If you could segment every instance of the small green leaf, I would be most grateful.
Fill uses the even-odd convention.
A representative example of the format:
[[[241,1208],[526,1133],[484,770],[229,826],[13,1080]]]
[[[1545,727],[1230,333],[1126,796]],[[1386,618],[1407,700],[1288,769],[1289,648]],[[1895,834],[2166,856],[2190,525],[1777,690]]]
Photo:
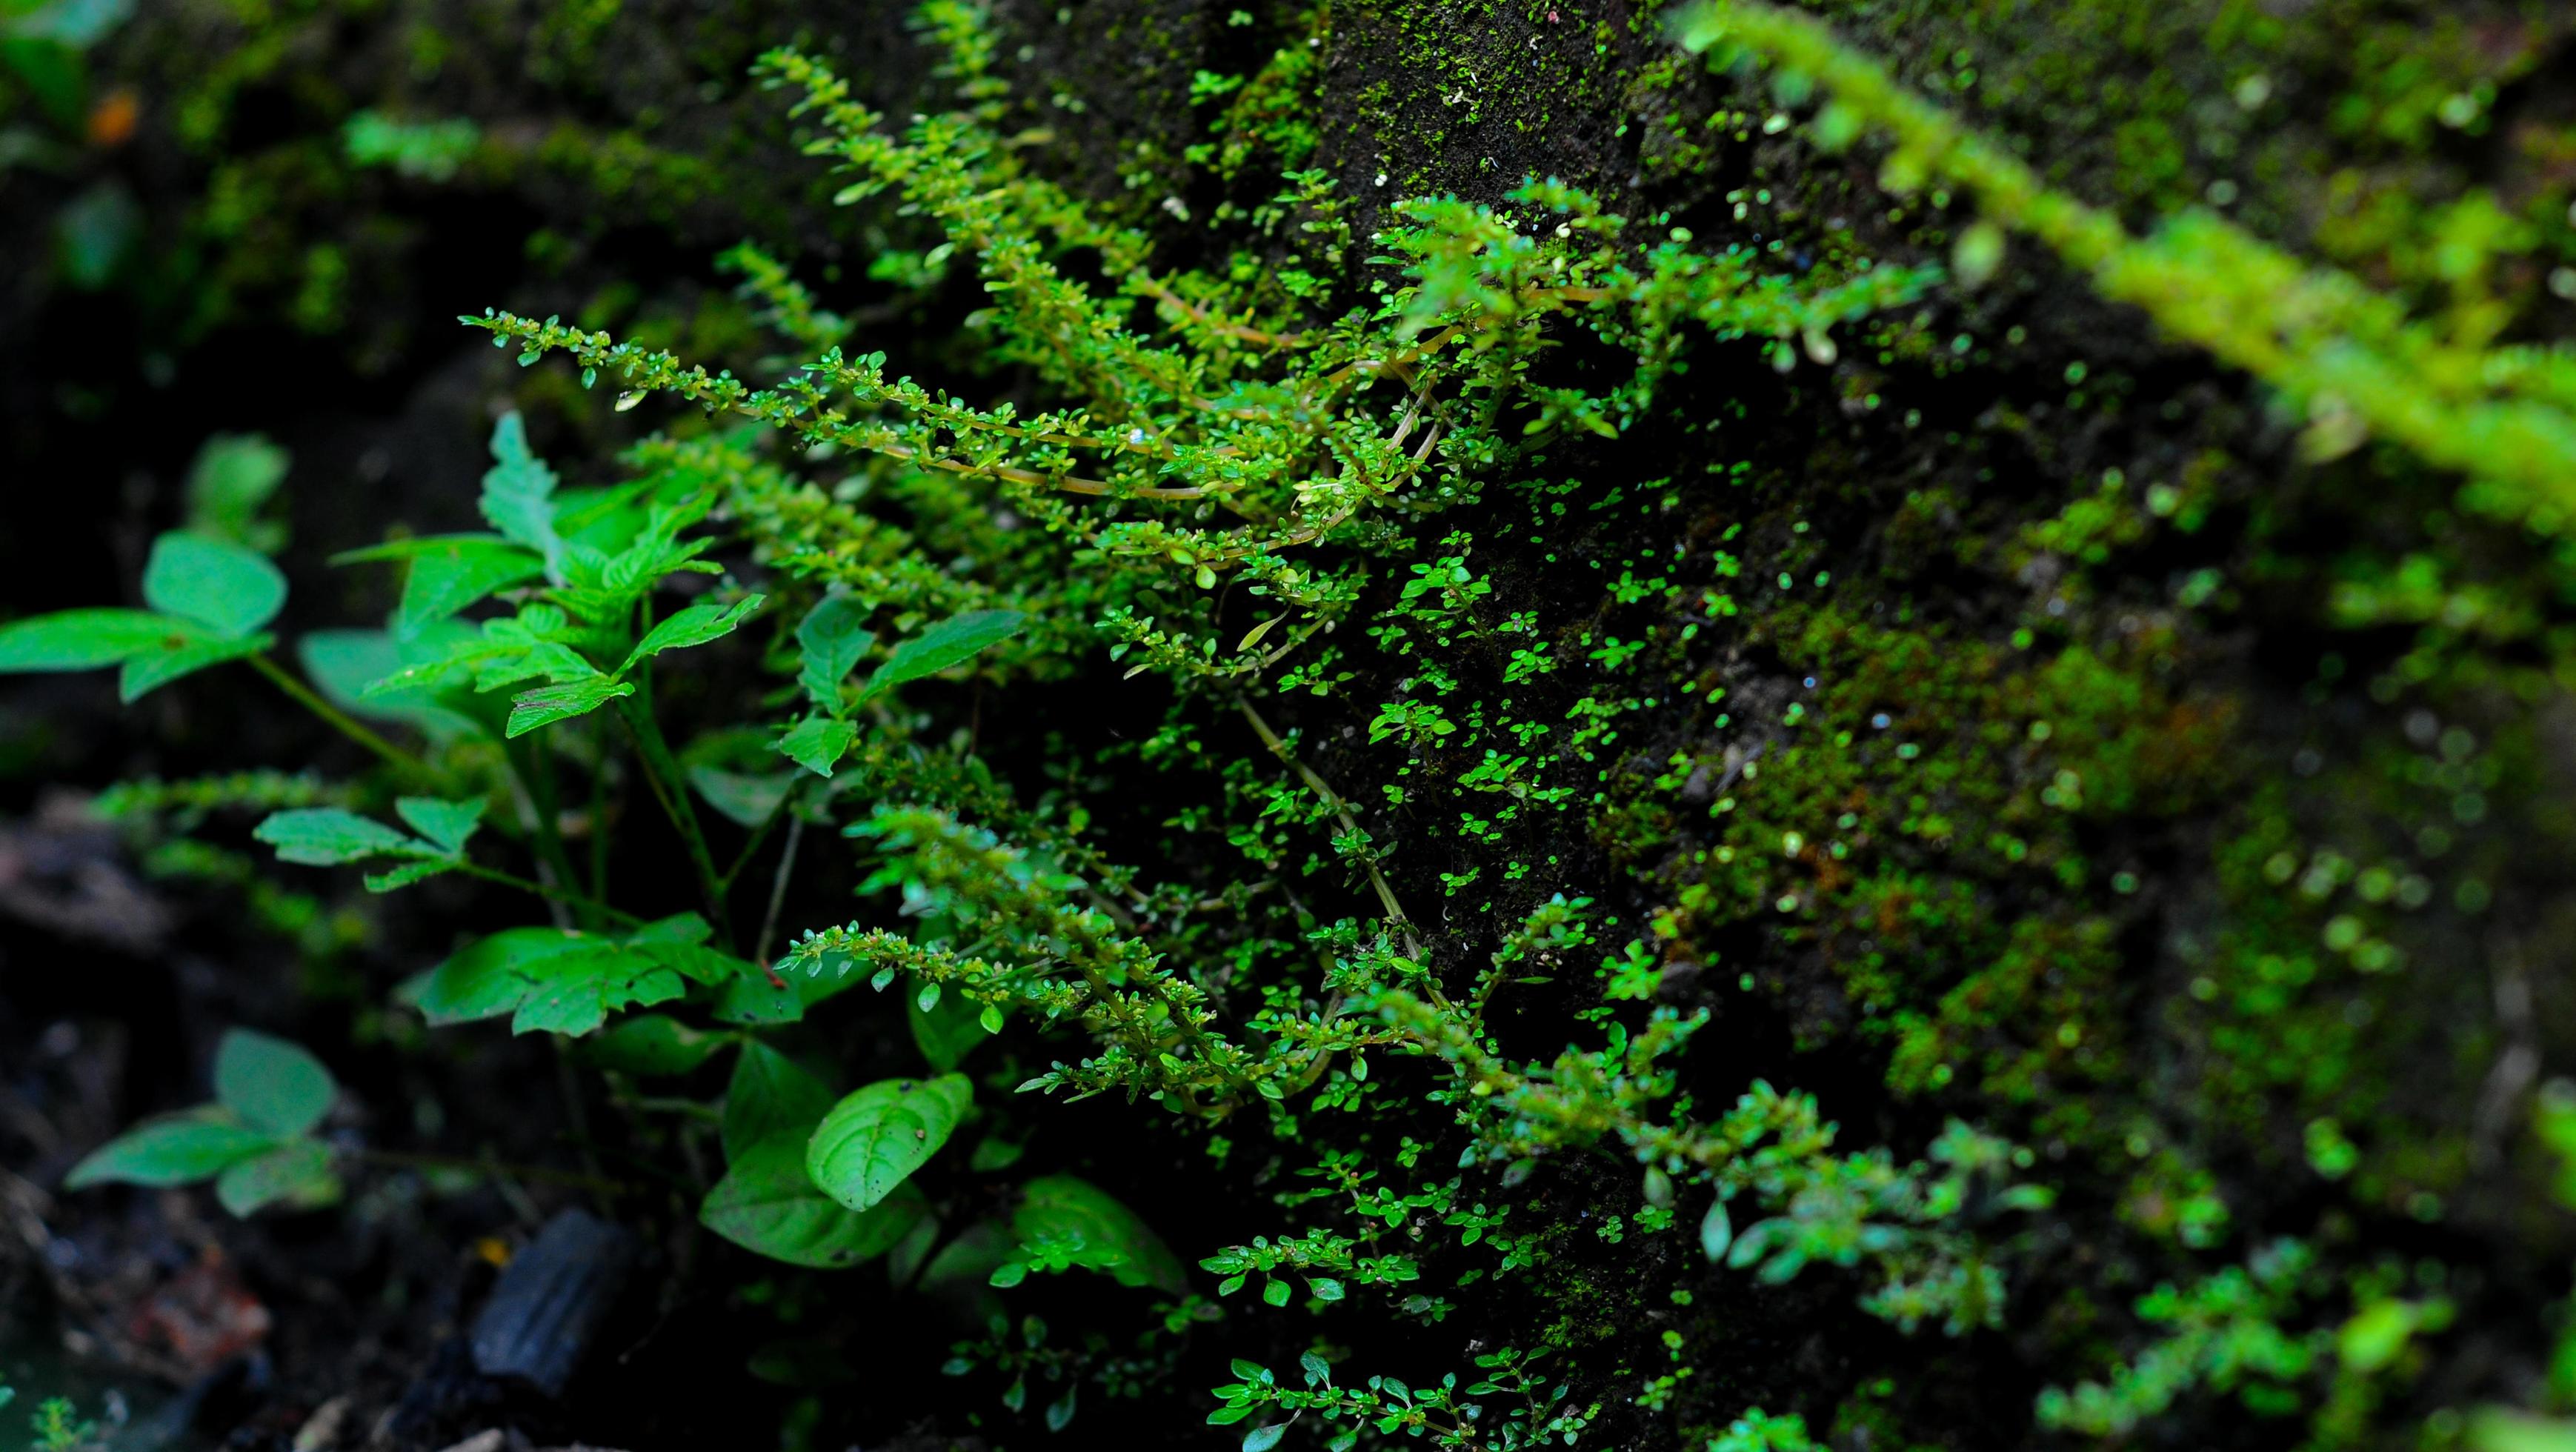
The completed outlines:
[[[80,671],[114,665],[137,652],[192,637],[195,633],[160,615],[142,610],[104,608],[61,611],[0,625],[0,673]]]
[[[1243,1452],[1267,1452],[1281,1440],[1285,1433],[1287,1423],[1273,1423],[1256,1429],[1246,1435],[1242,1443]]]
[[[762,1255],[796,1265],[826,1269],[852,1267],[887,1251],[904,1238],[927,1214],[927,1202],[916,1187],[901,1185],[871,1209],[853,1212],[817,1189],[806,1172],[803,1137],[790,1133],[765,1138],[736,1159],[701,1204],[700,1222],[726,1239]]]
[[[636,687],[631,683],[599,676],[549,686],[516,695],[504,734],[513,739],[553,722],[586,714],[611,700],[634,694]]]
[[[807,1168],[815,1183],[834,1199],[854,1210],[865,1210],[879,1202],[946,1143],[970,1105],[972,1087],[963,1075],[949,1074],[933,1080],[893,1079],[870,1084],[846,1096],[826,1113],[808,1145]]]
[[[120,701],[130,703],[152,690],[207,667],[260,652],[275,642],[264,633],[239,638],[209,637],[174,639],[128,656],[122,664],[119,681]],[[198,629],[192,623],[173,620],[168,623]]]
[[[1701,1244],[1706,1255],[1714,1262],[1725,1256],[1733,1240],[1731,1219],[1724,1200],[1720,1199],[1713,1202],[1703,1218],[1700,1228]]]
[[[696,1030],[665,1014],[645,1014],[628,1018],[582,1045],[580,1057],[599,1068],[639,1076],[683,1075],[695,1069],[726,1045],[726,1037]]]
[[[273,1204],[295,1209],[319,1209],[339,1202],[344,1186],[333,1170],[330,1148],[316,1140],[298,1139],[225,1167],[216,1178],[216,1197],[228,1212],[242,1218]]]
[[[761,1043],[746,1041],[742,1047],[726,1094],[722,1122],[722,1140],[729,1160],[741,1158],[761,1141],[783,1134],[793,1134],[802,1144],[831,1103],[831,1093],[823,1082],[785,1056]]]
[[[65,1188],[78,1189],[102,1183],[127,1183],[158,1187],[185,1184],[210,1178],[230,1165],[268,1151],[276,1143],[270,1137],[223,1120],[194,1115],[152,1121],[128,1131],[77,1163],[64,1179]]]
[[[457,858],[432,857],[410,861],[385,871],[365,874],[361,881],[368,892],[378,894],[389,893],[456,869],[460,865]]]
[[[285,578],[273,563],[257,552],[224,540],[172,531],[157,538],[143,576],[144,599],[154,609],[196,622],[221,635],[236,639],[250,635],[275,618],[284,605],[287,588]]]
[[[250,1129],[279,1140],[307,1134],[326,1116],[338,1092],[333,1076],[317,1057],[290,1041],[237,1027],[227,1032],[218,1048],[213,1077],[217,1101],[234,1111]]]
[[[405,797],[396,801],[396,813],[420,835],[451,855],[461,854],[467,842],[475,833],[488,806],[488,798],[453,801],[434,798]]]
[[[1293,1293],[1288,1283],[1281,1280],[1271,1280],[1265,1284],[1261,1296],[1261,1300],[1274,1307],[1283,1307],[1287,1305]]]
[[[684,648],[709,642],[732,632],[738,624],[764,602],[765,596],[753,593],[727,607],[704,601],[683,607],[653,627],[619,667],[620,674],[633,668],[637,663],[668,650]]]
[[[338,865],[386,855],[428,855],[429,848],[390,826],[339,808],[303,808],[272,813],[253,830],[254,839],[273,845],[281,861],[311,865]]]
[[[902,684],[928,676],[958,664],[1016,634],[1024,621],[1021,613],[1008,610],[969,611],[934,624],[917,636],[902,642],[869,679],[865,693],[872,696]]]
[[[816,705],[837,716],[843,710],[839,686],[875,641],[865,623],[875,609],[874,602],[836,594],[819,601],[798,626],[797,637],[800,649],[800,683]]]
[[[830,778],[837,763],[856,741],[857,727],[851,722],[826,716],[807,716],[776,743],[776,749],[816,775]]]

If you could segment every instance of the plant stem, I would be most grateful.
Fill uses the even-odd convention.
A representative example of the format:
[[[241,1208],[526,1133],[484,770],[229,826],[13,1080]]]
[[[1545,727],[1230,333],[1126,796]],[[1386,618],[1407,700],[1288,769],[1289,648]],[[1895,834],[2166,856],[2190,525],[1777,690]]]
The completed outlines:
[[[574,906],[589,901],[578,896],[576,886],[579,882],[563,844],[560,827],[560,801],[551,757],[541,740],[531,739],[518,742],[511,760],[529,795],[534,841],[532,845],[544,876],[553,879],[561,895],[548,894]],[[584,913],[582,927],[596,926],[589,913]]]
[[[617,922],[630,927],[642,925],[643,919],[578,893],[488,867],[469,861],[458,863],[458,869],[468,875],[523,891],[582,910],[588,915]]]
[[[768,962],[768,948],[778,923],[806,823],[802,814],[793,814],[791,818],[788,834],[781,860],[775,872],[766,910],[751,960],[764,965]]]
[[[1345,802],[1319,775],[1302,763],[1245,696],[1235,700],[1241,713],[1273,755],[1292,769],[1336,816],[1337,822],[1347,836],[1358,837],[1362,830]],[[1374,860],[1365,854],[1359,859],[1386,913],[1404,934],[1408,956],[1418,960],[1422,954],[1411,924]]]
[[[602,903],[608,900],[609,836],[606,818],[608,809],[608,773],[612,732],[606,720],[595,717],[593,774],[589,824],[590,840],[590,897]]]
[[[618,699],[617,708],[637,746],[647,783],[682,838],[699,878],[709,915],[720,939],[731,942],[725,885],[714,867],[712,857],[689,800],[686,779],[670,753],[653,715],[648,676],[635,694]]]
[[[394,745],[325,700],[263,652],[246,657],[249,663],[287,695],[329,725],[398,769],[426,779],[433,774],[426,762]]]

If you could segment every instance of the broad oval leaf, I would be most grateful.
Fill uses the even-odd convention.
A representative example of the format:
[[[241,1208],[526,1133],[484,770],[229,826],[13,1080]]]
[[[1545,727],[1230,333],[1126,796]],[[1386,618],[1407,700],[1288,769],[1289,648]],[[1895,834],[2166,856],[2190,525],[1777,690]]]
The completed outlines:
[[[629,1018],[584,1044],[580,1057],[599,1068],[640,1076],[675,1075],[692,1071],[725,1046],[725,1037],[700,1031],[664,1014],[647,1014]]]
[[[870,1084],[841,1099],[823,1118],[808,1144],[806,1166],[816,1185],[834,1199],[856,1211],[873,1207],[924,1163],[949,1139],[970,1105],[972,1088],[964,1075],[948,1074],[932,1080],[894,1079]]]
[[[439,703],[428,688],[397,689],[369,696],[367,687],[404,669],[406,652],[448,644],[442,635],[465,634],[470,628],[452,622],[414,642],[397,642],[388,632],[371,630],[325,630],[306,633],[296,640],[296,655],[308,679],[331,703],[352,714],[413,724],[435,735],[474,733],[484,729],[469,715]]]
[[[250,1129],[282,1140],[306,1134],[327,1114],[338,1092],[334,1078],[319,1059],[292,1041],[237,1027],[223,1036],[214,1065],[214,1084],[217,1100],[235,1112]]]
[[[803,1139],[790,1134],[762,1140],[734,1162],[701,1204],[700,1222],[726,1239],[762,1255],[796,1265],[827,1269],[853,1266],[888,1251],[916,1226],[927,1212],[927,1202],[916,1186],[899,1185],[869,1210],[853,1211],[823,1193],[807,1175]]]
[[[243,546],[211,537],[173,531],[157,537],[141,583],[145,599],[154,609],[194,621],[224,636],[238,638],[250,635],[275,618],[285,602],[287,587],[283,574],[264,556]]]
[[[1070,1263],[1108,1272],[1123,1285],[1155,1287],[1177,1295],[1187,1292],[1187,1271],[1163,1241],[1133,1211],[1094,1184],[1071,1175],[1051,1175],[1032,1180],[1023,1187],[1023,1198],[1012,1217],[1012,1230],[1022,1244],[1048,1241],[1078,1245]]]
[[[76,1189],[104,1183],[125,1183],[159,1187],[185,1184],[209,1178],[235,1163],[266,1152],[276,1144],[272,1137],[224,1120],[194,1115],[147,1122],[107,1143],[75,1165],[65,1178],[65,1188]]]
[[[866,693],[873,695],[903,683],[929,676],[962,662],[1017,633],[1025,619],[1019,612],[1008,610],[968,611],[934,624],[919,635],[903,641],[869,679]]]
[[[762,1141],[782,1135],[794,1135],[801,1146],[832,1101],[830,1091],[821,1080],[768,1045],[745,1041],[728,1087],[721,1124],[721,1138],[729,1160],[740,1158]]]
[[[188,637],[183,626],[151,611],[101,608],[60,611],[0,625],[0,673],[79,671],[113,665],[138,652]]]
[[[253,830],[254,839],[273,845],[281,861],[320,866],[337,865],[388,855],[420,855],[426,851],[422,844],[387,824],[338,808],[300,808],[272,813]]]
[[[216,1178],[216,1198],[230,1214],[243,1218],[274,1203],[295,1209],[317,1209],[337,1203],[342,1194],[342,1182],[333,1171],[330,1149],[319,1141],[299,1139],[227,1166]]]

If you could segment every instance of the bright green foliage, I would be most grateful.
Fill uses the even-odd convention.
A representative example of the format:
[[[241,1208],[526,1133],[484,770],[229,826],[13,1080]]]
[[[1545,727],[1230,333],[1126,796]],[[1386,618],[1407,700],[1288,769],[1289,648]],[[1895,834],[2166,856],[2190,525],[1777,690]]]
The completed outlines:
[[[371,889],[451,872],[529,894],[520,924],[469,943],[404,991],[428,1022],[563,1034],[633,1112],[723,1148],[670,1162],[716,1236],[782,1265],[834,1271],[879,1261],[901,1294],[996,1318],[952,1363],[1061,1431],[1085,1395],[1164,1397],[1183,1356],[1311,1345],[1295,1383],[1241,1360],[1210,1418],[1245,1445],[1589,1446],[1608,1427],[1723,1452],[1908,1445],[1878,1393],[1735,1416],[1774,1368],[1725,1362],[1740,1306],[1681,1315],[1692,1285],[1737,1286],[1766,1338],[1771,1309],[1887,1321],[1937,1377],[2003,1343],[2058,1352],[2036,1419],[2063,1436],[2168,1441],[2183,1413],[2306,1415],[2311,1446],[2354,1445],[2388,1419],[2454,1315],[2426,1264],[2321,1268],[2405,1214],[2431,1223],[2464,1173],[2358,1084],[2405,922],[2435,891],[2397,847],[2362,854],[2230,774],[2236,701],[2190,688],[2191,649],[2255,585],[2211,539],[2240,525],[2225,460],[2085,471],[2070,499],[2024,498],[2059,465],[2012,395],[1964,426],[1958,364],[1925,330],[2003,276],[2019,234],[2292,401],[2317,461],[2378,436],[2470,476],[2464,511],[2564,534],[2572,399],[2564,354],[2413,320],[2393,301],[2196,209],[2137,236],[1794,10],[1715,0],[1681,17],[1695,48],[1774,63],[1780,114],[1714,113],[1670,154],[1767,149],[1819,86],[1818,142],[1890,141],[1889,191],[1956,188],[1984,217],[1936,240],[1950,268],[1867,257],[1838,218],[1905,209],[1828,176],[1788,237],[1721,246],[1553,180],[1458,197],[1350,197],[1309,159],[1323,7],[1250,76],[1197,70],[1188,99],[1216,123],[1154,225],[1059,185],[974,6],[925,6],[955,97],[894,125],[808,52],[763,62],[864,220],[869,276],[915,307],[953,283],[980,290],[963,335],[872,347],[768,251],[728,251],[743,307],[805,360],[765,387],[716,366],[740,340],[600,307],[621,332],[705,352],[704,363],[561,318],[468,317],[527,369],[562,353],[623,412],[669,396],[701,406],[600,471],[538,458],[517,413],[494,429],[479,534],[407,538],[342,557],[404,565],[391,619],[298,641],[313,705],[387,764],[348,782],[265,774],[127,787],[116,807],[185,824],[248,807],[286,862],[384,865]],[[238,523],[256,500],[197,515],[145,583],[154,611],[72,611],[0,627],[0,670],[128,666],[130,691],[265,644],[279,601]],[[235,1209],[337,1191],[306,1089],[137,1129],[75,1179],[203,1180]],[[2463,639],[2559,651],[2546,592],[2357,553],[2332,592],[2337,629],[2426,632],[2381,705],[2458,666]],[[1060,1103],[1104,1103],[1268,1198],[1260,1235],[1226,1246],[1056,1132]],[[602,833],[631,829],[648,795],[688,856],[702,911],[646,921],[616,905]],[[1859,460],[1735,448],[1754,402],[1866,418],[1883,398],[1936,416],[1857,432]],[[2512,780],[2431,709],[2407,775],[2467,827]],[[459,176],[483,142],[368,116],[344,133],[349,156],[425,179]],[[1348,1344],[1377,1366],[1386,1321],[1483,1337],[1436,1386],[1336,1372]],[[1788,1049],[1883,1073],[1895,1143],[1833,1122]],[[2141,903],[2141,865],[2196,852],[2212,802],[2217,910]],[[825,927],[782,907],[819,854],[849,858],[860,900]],[[1019,1311],[1076,1269],[1101,1316],[1070,1337]],[[2047,1236],[2118,1219],[2105,1300]],[[2562,1446],[2555,1422],[2492,1411],[2463,1434],[2491,1452]],[[2219,1191],[2216,1144],[2301,1187],[2263,1208]],[[2462,209],[2445,255],[2508,250],[2523,223]],[[1855,514],[1889,537],[1861,600],[1842,596]],[[2246,1249],[2300,1193],[2329,1204],[2320,1235]],[[1613,1271],[1672,1254],[1690,1273],[1644,1298]],[[2480,688],[2534,699],[2546,684],[2475,656]],[[1954,568],[1993,587],[1974,612],[1936,613]],[[530,374],[528,403],[584,399],[569,374]],[[2058,1204],[2058,1176],[2116,1190],[2119,1204]],[[2191,1051],[2175,1072],[2129,1042],[2161,1031]],[[1170,181],[1140,142],[1129,191]],[[1667,456],[1706,477],[1630,479]],[[1615,1375],[1578,1356],[1620,1337]]]
[[[919,1190],[900,1183],[865,1210],[853,1210],[822,1189],[807,1171],[805,1147],[793,1135],[783,1135],[761,1140],[732,1161],[726,1173],[707,1196],[700,1211],[701,1222],[730,1241],[768,1257],[793,1264],[829,1269],[856,1265],[891,1250],[921,1221],[927,1209]]]
[[[343,1191],[330,1148],[312,1136],[336,1100],[338,1085],[320,1061],[297,1045],[253,1031],[234,1029],[220,1043],[214,1072],[215,1102],[195,1111],[146,1123],[106,1144],[74,1166],[64,1181],[71,1188],[110,1183],[169,1186],[214,1180],[219,1202],[234,1215],[246,1216],[273,1204],[306,1210],[336,1203]]]
[[[1723,64],[1747,52],[1834,96],[1817,129],[1847,138],[1862,127],[1884,129],[1896,142],[1881,182],[1902,193],[1939,178],[1971,192],[1995,223],[2030,234],[2089,276],[2106,297],[2139,305],[2164,328],[2283,390],[2308,416],[2303,445],[2310,458],[2332,459],[2378,433],[2437,465],[2470,475],[2463,506],[2556,535],[2576,524],[2576,359],[2563,350],[2485,349],[2407,317],[2403,304],[2334,269],[2308,266],[2201,207],[2167,218],[2147,238],[2134,237],[2114,215],[2048,186],[2025,161],[1895,80],[1882,64],[1845,45],[1814,17],[1761,0],[1698,0],[1674,22],[1685,46]],[[1995,234],[1971,232],[1962,238],[1963,270],[1992,272],[2000,246]]]
[[[948,1141],[971,1104],[971,1084],[963,1075],[952,1074],[928,1081],[897,1079],[870,1084],[849,1094],[827,1111],[810,1138],[804,1164],[814,1184],[848,1209],[865,1212],[878,1204]]]
[[[261,654],[274,640],[261,631],[283,608],[287,585],[277,568],[254,550],[217,538],[174,531],[157,538],[141,586],[151,610],[77,609],[36,616],[0,626],[0,673],[85,670],[121,663],[120,696],[128,701],[207,666]]]

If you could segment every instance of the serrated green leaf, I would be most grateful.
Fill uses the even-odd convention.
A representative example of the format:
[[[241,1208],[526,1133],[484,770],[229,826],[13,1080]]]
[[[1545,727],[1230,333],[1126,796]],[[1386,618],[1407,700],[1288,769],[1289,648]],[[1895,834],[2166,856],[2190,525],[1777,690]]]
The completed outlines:
[[[457,869],[460,863],[454,858],[432,857],[408,862],[385,871],[363,874],[362,883],[368,892],[380,894],[389,893]]]
[[[1135,1212],[1090,1182],[1065,1174],[1032,1179],[1023,1189],[1023,1199],[1012,1216],[1012,1230],[1021,1243],[1053,1242],[1079,1245],[1072,1263],[1107,1272],[1124,1285],[1156,1287],[1177,1295],[1187,1291],[1187,1269]]]
[[[468,840],[475,834],[488,807],[488,799],[481,798],[459,801],[405,796],[396,801],[396,813],[422,837],[452,855],[461,854]]]
[[[513,1014],[513,1032],[552,1031],[579,1036],[599,1028],[608,1013],[669,1001],[686,991],[681,976],[643,953],[595,935],[538,927],[507,929],[476,942],[439,965],[426,979],[413,1001],[434,1027]]]
[[[303,808],[272,813],[253,830],[254,839],[273,845],[281,861],[312,865],[338,865],[381,856],[431,856],[432,849],[388,825],[339,808]]]
[[[397,637],[410,638],[498,590],[535,579],[543,575],[544,561],[540,556],[500,538],[487,535],[455,535],[405,542],[409,562],[402,595],[390,625]]]
[[[483,477],[479,511],[504,537],[538,554],[546,578],[557,584],[565,583],[562,565],[565,543],[556,531],[555,474],[528,448],[521,416],[513,410],[497,421],[489,446],[496,464]]]
[[[145,602],[156,610],[195,622],[227,638],[246,637],[273,620],[282,608],[288,591],[284,576],[267,558],[236,543],[182,532],[169,532],[157,537],[142,579]]]
[[[119,685],[120,700],[129,703],[152,690],[207,667],[261,652],[275,642],[264,633],[238,638],[197,638],[169,642],[127,655],[120,670]]]
[[[753,593],[727,607],[704,601],[685,606],[654,626],[629,654],[619,668],[620,673],[633,668],[637,663],[668,650],[685,648],[709,642],[732,632],[739,623],[762,604],[766,597]]]
[[[800,649],[800,683],[816,705],[837,716],[843,708],[839,687],[872,645],[875,637],[865,623],[874,610],[874,602],[835,594],[819,601],[798,626],[797,637]]]
[[[764,1256],[796,1265],[825,1269],[852,1267],[891,1249],[925,1217],[928,1204],[917,1188],[903,1184],[867,1211],[852,1211],[821,1192],[806,1174],[803,1137],[789,1132],[762,1140],[734,1161],[701,1205],[700,1222],[724,1238]]]
[[[88,670],[116,664],[136,652],[196,637],[197,632],[154,612],[101,607],[54,612],[0,625],[0,673],[57,672]]]
[[[775,1050],[756,1042],[744,1042],[727,1090],[721,1125],[721,1137],[729,1160],[741,1158],[760,1142],[781,1135],[794,1135],[800,1147],[831,1103],[830,1091],[820,1079]]]
[[[918,635],[901,643],[869,679],[865,694],[872,696],[899,685],[943,671],[1016,634],[1024,621],[1021,613],[1009,610],[967,611],[931,626]]]
[[[273,1204],[293,1209],[319,1209],[339,1202],[343,1192],[342,1182],[333,1170],[330,1148],[316,1140],[296,1140],[226,1166],[215,1179],[217,1201],[235,1217],[246,1217]]]
[[[580,1056],[595,1067],[640,1076],[676,1075],[692,1071],[725,1046],[727,1037],[701,1032],[665,1014],[645,1014],[627,1018],[582,1046]]]
[[[776,744],[776,749],[816,775],[830,778],[837,763],[855,743],[857,727],[849,721],[827,716],[808,716],[791,728]]]
[[[338,1092],[333,1077],[319,1059],[291,1041],[237,1027],[227,1032],[219,1045],[213,1076],[217,1101],[236,1113],[248,1128],[279,1140],[308,1134],[328,1112]]]
[[[103,1183],[128,1183],[155,1187],[185,1184],[210,1178],[232,1164],[267,1151],[276,1143],[270,1137],[231,1122],[202,1115],[191,1115],[146,1122],[111,1141],[76,1164],[64,1179],[65,1188],[77,1189]]]
[[[875,1082],[847,1095],[827,1112],[808,1143],[806,1166],[817,1187],[854,1211],[874,1206],[931,1157],[949,1139],[971,1103],[971,1087],[964,1075],[950,1074],[932,1080],[896,1079]]]
[[[745,976],[760,977],[760,969],[746,960],[694,943],[637,939],[631,946],[687,977],[709,986],[723,986]]]
[[[636,688],[632,683],[596,676],[522,693],[513,697],[513,705],[504,734],[512,739],[551,723],[586,714],[609,701],[635,693]]]

